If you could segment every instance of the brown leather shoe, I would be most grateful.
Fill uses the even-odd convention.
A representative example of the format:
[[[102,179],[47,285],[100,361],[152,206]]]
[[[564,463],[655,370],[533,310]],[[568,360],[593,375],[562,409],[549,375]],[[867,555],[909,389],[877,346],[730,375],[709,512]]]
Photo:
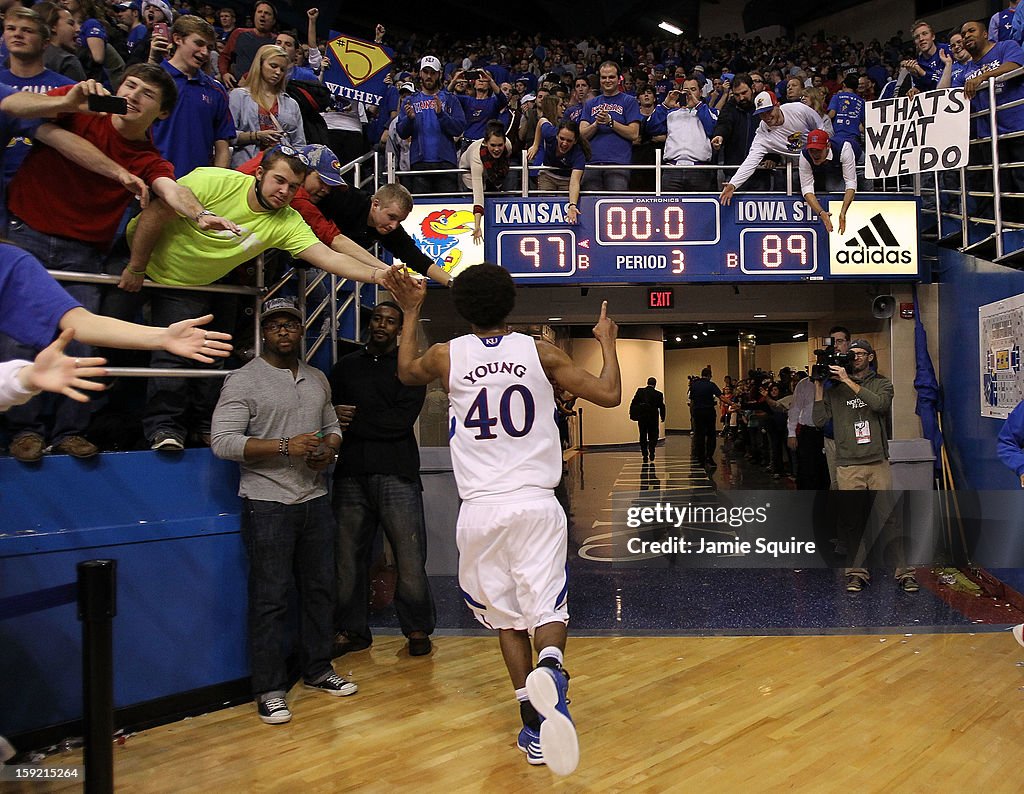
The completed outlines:
[[[89,458],[97,454],[99,451],[98,447],[79,435],[73,435],[65,438],[59,443],[53,446],[52,451],[55,454],[67,454],[79,459]]]
[[[42,457],[44,445],[43,437],[33,432],[28,432],[17,436],[11,443],[9,447],[9,454],[16,459],[25,463],[35,463],[40,461]]]

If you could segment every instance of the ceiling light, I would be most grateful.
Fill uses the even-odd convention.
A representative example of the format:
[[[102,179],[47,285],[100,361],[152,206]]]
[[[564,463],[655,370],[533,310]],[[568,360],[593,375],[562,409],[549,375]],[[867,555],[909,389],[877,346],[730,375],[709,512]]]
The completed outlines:
[[[675,339],[676,343],[681,342],[681,338],[680,336],[676,336]]]
[[[663,30],[667,32],[677,36],[682,35],[683,30],[677,26],[669,22],[663,20],[659,23],[658,27]]]
[[[754,317],[756,319],[763,319],[767,318],[767,314],[755,314]]]
[[[554,321],[560,321],[564,318],[560,317],[549,317],[548,320],[549,322]]]
[[[692,337],[695,340],[699,339],[698,338],[697,334],[693,334]]]
[[[792,339],[799,339],[805,336],[805,332],[801,332],[793,335]]]
[[[708,332],[706,331],[701,331],[702,335],[706,337],[708,336]]]

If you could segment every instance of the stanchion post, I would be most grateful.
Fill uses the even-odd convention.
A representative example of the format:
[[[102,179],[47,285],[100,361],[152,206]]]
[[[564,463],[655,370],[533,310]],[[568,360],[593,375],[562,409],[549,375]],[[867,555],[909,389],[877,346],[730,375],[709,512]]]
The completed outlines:
[[[114,728],[113,705],[113,663],[112,620],[116,613],[116,560],[91,560],[77,563],[78,596],[78,616],[82,624],[82,650],[85,793],[113,792],[113,738]]]

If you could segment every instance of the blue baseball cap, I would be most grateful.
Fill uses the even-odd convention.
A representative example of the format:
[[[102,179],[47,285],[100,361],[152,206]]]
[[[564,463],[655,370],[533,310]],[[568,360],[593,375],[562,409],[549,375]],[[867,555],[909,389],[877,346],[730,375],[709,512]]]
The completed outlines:
[[[299,149],[309,162],[311,169],[316,171],[321,180],[328,186],[341,186],[344,182],[341,173],[339,160],[332,150],[322,144],[309,144]]]

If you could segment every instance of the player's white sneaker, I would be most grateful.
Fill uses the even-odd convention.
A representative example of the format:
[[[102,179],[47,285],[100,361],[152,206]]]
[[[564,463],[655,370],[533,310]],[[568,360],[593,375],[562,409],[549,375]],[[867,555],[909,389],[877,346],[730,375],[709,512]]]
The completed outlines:
[[[1017,642],[1024,647],[1024,624],[1017,624],[1012,629],[1012,633]]]
[[[568,678],[563,670],[540,665],[527,676],[526,687],[530,702],[543,719],[539,733],[540,745],[543,761],[555,773],[562,776],[571,774],[577,767],[579,759],[578,736],[567,707],[567,695]]]

